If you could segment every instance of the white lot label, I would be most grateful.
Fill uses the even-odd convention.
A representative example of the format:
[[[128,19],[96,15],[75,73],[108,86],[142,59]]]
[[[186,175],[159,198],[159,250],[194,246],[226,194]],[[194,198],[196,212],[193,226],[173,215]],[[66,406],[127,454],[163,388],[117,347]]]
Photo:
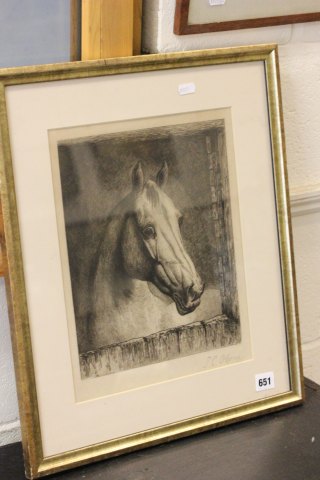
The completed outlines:
[[[180,84],[178,87],[178,91],[180,95],[185,95],[195,93],[196,89],[195,84],[193,83],[187,83],[183,84]]]
[[[226,1],[227,0],[209,0],[209,5],[212,6],[224,5]]]
[[[275,388],[274,376],[274,372],[265,372],[267,373],[263,373],[255,375],[255,381],[256,391],[260,391],[267,390]]]

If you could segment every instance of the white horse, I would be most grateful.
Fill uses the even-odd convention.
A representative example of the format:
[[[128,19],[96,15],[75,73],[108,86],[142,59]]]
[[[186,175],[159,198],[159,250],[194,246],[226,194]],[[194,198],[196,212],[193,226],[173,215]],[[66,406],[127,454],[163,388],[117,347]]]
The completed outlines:
[[[194,313],[197,308],[202,315],[208,316],[208,304],[205,311],[199,309],[200,299],[204,290],[204,285],[198,274],[192,261],[184,247],[180,231],[182,216],[163,189],[168,177],[168,168],[165,162],[157,174],[155,180],[145,180],[141,164],[137,163],[132,172],[132,190],[115,208],[111,213],[100,245],[97,253],[92,295],[92,313],[88,321],[86,340],[79,350],[86,351],[144,336],[170,328],[198,320]],[[220,298],[211,295],[210,308],[210,315],[218,314],[221,303]],[[214,311],[214,304],[219,305],[218,310]]]

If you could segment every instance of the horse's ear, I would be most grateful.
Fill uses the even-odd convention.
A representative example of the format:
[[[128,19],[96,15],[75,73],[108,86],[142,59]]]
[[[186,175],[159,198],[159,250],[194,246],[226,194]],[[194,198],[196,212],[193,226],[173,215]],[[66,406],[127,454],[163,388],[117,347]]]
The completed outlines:
[[[140,162],[137,162],[132,171],[132,188],[135,193],[138,193],[142,191],[144,184],[144,176],[142,168]]]
[[[166,162],[164,161],[162,166],[160,170],[158,172],[156,177],[156,181],[157,185],[161,188],[162,187],[166,184],[168,177],[168,166]]]

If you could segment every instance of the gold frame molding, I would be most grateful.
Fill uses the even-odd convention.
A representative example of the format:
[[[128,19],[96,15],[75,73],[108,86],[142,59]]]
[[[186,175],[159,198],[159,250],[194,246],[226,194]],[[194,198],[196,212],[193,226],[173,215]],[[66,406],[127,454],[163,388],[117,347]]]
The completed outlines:
[[[292,244],[282,113],[277,49],[275,45],[255,46],[135,57],[10,69],[3,69],[0,73],[0,125],[1,139],[0,160],[1,200],[3,209],[5,246],[7,260],[6,277],[7,295],[10,315],[23,444],[27,477],[32,479],[77,466],[193,434],[301,403],[303,399],[302,369]],[[6,103],[6,88],[15,85],[31,84],[72,79],[85,79],[90,77],[128,74],[133,75],[138,72],[145,72],[226,64],[235,64],[241,62],[264,62],[268,96],[277,208],[284,301],[286,315],[287,343],[291,388],[288,392],[220,411],[199,416],[106,442],[44,458],[42,444],[28,311],[19,228]]]

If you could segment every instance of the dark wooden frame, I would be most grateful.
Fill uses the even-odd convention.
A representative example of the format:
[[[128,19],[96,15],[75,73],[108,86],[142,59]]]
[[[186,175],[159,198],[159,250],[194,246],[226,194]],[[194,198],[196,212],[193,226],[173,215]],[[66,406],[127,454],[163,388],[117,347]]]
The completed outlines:
[[[178,35],[182,35],[213,32],[241,29],[262,27],[287,24],[315,21],[320,20],[320,11],[312,13],[298,14],[261,18],[242,20],[238,20],[200,24],[188,24],[189,8],[190,0],[176,0],[176,4],[174,26],[174,33]]]

